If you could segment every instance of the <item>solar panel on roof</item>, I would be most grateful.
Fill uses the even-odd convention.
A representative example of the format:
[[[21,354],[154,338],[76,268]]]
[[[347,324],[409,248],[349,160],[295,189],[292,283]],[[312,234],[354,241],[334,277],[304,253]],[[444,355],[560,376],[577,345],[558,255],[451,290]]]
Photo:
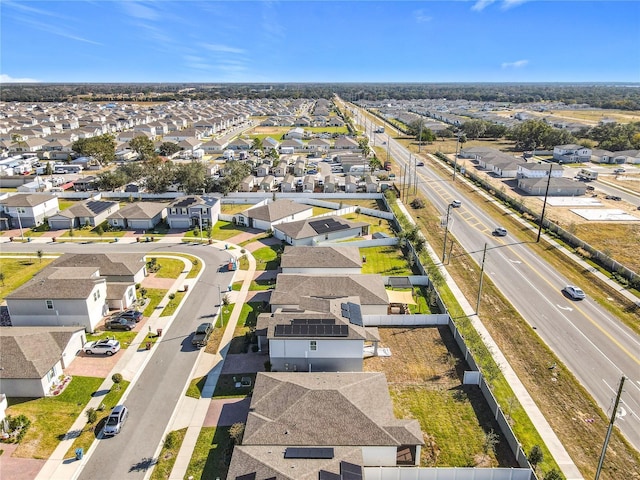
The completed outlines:
[[[180,200],[178,203],[173,204],[172,207],[178,208],[182,208],[187,207],[197,202],[197,199],[192,197],[191,197]]]
[[[341,476],[338,474],[330,472],[324,470],[320,470],[318,479],[321,480],[341,480]]]
[[[293,459],[332,459],[334,456],[334,449],[329,447],[289,447],[285,449],[284,458]]]
[[[113,202],[95,201],[89,201],[86,205],[88,209],[92,211],[93,213],[98,214],[109,208],[113,206]]]
[[[343,461],[340,461],[340,472],[342,480],[362,480],[363,476],[362,467],[358,465]]]
[[[322,234],[342,230],[351,228],[346,224],[340,223],[336,220],[332,218],[325,218],[325,219],[313,221],[309,222],[309,224],[318,234]]]
[[[238,477],[237,475],[235,480],[256,480],[256,472],[252,472],[252,473],[239,476]]]
[[[294,325],[302,325],[323,324],[335,324],[335,319],[308,319],[304,318],[302,319],[292,319],[291,324]]]
[[[310,325],[276,325],[275,327],[274,336],[279,337],[347,337],[349,332],[349,327],[346,325],[324,324],[314,324]]]

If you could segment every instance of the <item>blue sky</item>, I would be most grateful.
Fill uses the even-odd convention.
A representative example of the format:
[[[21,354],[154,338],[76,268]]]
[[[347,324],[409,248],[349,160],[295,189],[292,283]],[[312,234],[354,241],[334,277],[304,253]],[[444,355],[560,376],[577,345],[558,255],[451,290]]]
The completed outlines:
[[[640,1],[621,1],[489,0],[429,1],[204,1],[140,1],[126,0],[60,1],[0,0],[0,82],[30,81],[53,82],[468,82],[640,82]]]

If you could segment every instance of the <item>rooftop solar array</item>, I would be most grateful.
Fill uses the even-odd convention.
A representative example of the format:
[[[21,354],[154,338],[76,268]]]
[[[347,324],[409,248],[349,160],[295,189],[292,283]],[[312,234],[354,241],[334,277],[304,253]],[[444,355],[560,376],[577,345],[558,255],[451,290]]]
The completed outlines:
[[[289,447],[285,449],[284,458],[293,459],[330,459],[334,458],[334,448],[325,447]]]
[[[256,480],[256,472],[252,472],[252,473],[239,476],[238,477],[237,475],[235,480]]]
[[[362,467],[358,465],[343,461],[340,461],[340,472],[342,480],[362,480],[363,478]]]
[[[335,319],[331,318],[321,319],[317,319],[303,318],[301,319],[295,319],[291,320],[291,324],[296,325],[316,325],[318,324],[331,325],[335,324]]]
[[[173,204],[172,207],[175,208],[182,208],[187,207],[197,202],[197,199],[192,197],[188,197],[188,198],[183,199],[177,203]]]
[[[339,223],[336,219],[327,217],[321,220],[311,221],[310,220],[309,225],[319,234],[323,234],[343,230],[351,228],[348,224]]]
[[[98,214],[106,210],[114,205],[114,202],[96,201],[89,201],[86,205],[88,209],[92,211],[94,214]]]
[[[320,470],[318,479],[321,480],[342,480],[342,479],[341,475],[323,470]]]
[[[277,337],[348,337],[349,329],[348,325],[342,325],[308,324],[306,325],[276,325],[274,335]]]

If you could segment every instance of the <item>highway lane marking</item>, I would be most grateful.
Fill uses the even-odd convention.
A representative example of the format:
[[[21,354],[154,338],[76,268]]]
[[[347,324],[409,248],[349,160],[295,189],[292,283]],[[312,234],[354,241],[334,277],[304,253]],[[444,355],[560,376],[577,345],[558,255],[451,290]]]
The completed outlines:
[[[559,309],[564,310],[573,311],[573,308],[566,306],[564,307],[557,304],[556,305]]]

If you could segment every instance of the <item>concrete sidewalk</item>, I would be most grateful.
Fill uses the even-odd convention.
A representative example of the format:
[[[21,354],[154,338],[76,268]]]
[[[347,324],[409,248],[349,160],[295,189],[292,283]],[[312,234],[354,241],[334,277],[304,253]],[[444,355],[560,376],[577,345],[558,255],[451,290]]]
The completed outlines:
[[[442,263],[437,253],[436,253],[427,242],[426,249],[434,264],[439,265],[439,269],[452,293],[489,350],[515,395],[543,440],[567,480],[584,480],[580,472],[559,439],[507,360],[473,308],[467,301],[465,297]],[[403,204],[399,201],[397,204],[409,221],[414,225],[415,222]]]

